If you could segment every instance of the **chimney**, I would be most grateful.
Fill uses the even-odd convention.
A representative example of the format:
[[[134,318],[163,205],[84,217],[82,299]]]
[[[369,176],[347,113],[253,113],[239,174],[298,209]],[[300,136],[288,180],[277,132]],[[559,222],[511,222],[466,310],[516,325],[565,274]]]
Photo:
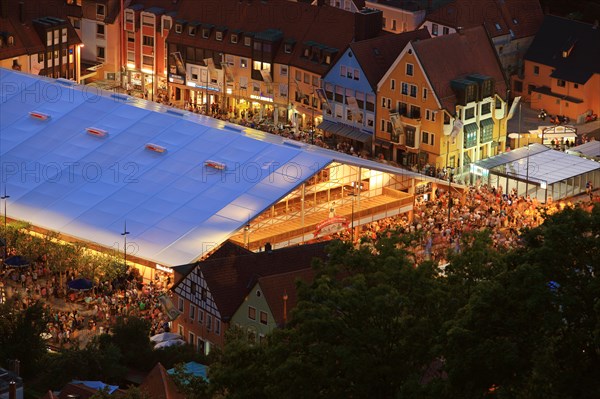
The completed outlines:
[[[16,399],[17,397],[17,391],[16,383],[14,380],[9,382],[9,399]]]
[[[355,16],[355,20],[354,41],[360,41],[376,37],[380,34],[383,26],[383,16],[382,11],[378,10],[364,8],[354,14]]]
[[[266,242],[268,243],[265,243],[265,252],[270,253],[272,253],[272,246],[270,242]]]
[[[21,23],[25,23],[25,17],[24,2],[22,1],[20,2],[19,3],[19,19]]]

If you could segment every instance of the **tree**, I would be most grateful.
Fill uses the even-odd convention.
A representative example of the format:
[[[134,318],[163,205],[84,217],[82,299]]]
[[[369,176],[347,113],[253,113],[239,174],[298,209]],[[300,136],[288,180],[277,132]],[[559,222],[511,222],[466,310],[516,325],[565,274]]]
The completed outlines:
[[[120,350],[123,356],[123,363],[128,366],[142,370],[146,370],[154,364],[151,360],[153,356],[152,349],[149,338],[150,328],[150,321],[136,317],[119,317],[113,329],[112,341]]]
[[[211,399],[212,397],[208,390],[209,386],[207,381],[203,377],[195,376],[191,373],[187,373],[184,367],[186,363],[179,363],[175,365],[175,371],[172,377],[180,392],[183,393],[186,399]]]
[[[21,364],[21,372],[26,376],[32,376],[37,372],[40,362],[46,352],[45,342],[41,336],[45,329],[47,318],[45,310],[42,304],[37,302],[23,310],[19,310],[13,307],[12,304],[4,303],[0,304],[0,362],[5,363],[9,360],[19,360]]]
[[[259,386],[266,397],[280,398],[359,397],[387,398],[398,396],[404,389],[419,390],[423,370],[440,354],[435,352],[435,337],[445,318],[444,295],[437,271],[430,262],[417,268],[407,259],[405,250],[398,249],[398,236],[393,236],[378,241],[375,256],[370,249],[353,250],[348,244],[338,242],[331,245],[328,262],[316,262],[317,276],[313,284],[299,284],[299,301],[288,326],[271,334],[266,345],[248,346],[240,335],[226,345],[222,359],[212,366],[210,378],[220,392],[236,398],[251,397]]]

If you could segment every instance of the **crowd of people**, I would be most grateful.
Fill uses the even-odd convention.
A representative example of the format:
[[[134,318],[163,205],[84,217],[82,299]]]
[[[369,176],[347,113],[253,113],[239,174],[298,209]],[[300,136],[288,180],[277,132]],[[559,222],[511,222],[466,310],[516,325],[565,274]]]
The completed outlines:
[[[534,198],[519,196],[514,189],[504,194],[501,187],[491,187],[484,184],[467,188],[464,192],[458,191],[450,192],[438,188],[430,201],[420,200],[416,202],[412,216],[405,214],[386,218],[360,226],[354,237],[356,246],[364,245],[372,246],[383,234],[387,235],[392,231],[415,234],[409,250],[415,255],[415,265],[424,260],[433,260],[442,265],[447,263],[448,250],[457,252],[461,250],[461,237],[467,232],[488,229],[495,248],[512,248],[519,245],[519,237],[523,230],[539,226],[544,220],[545,215],[552,215],[566,206],[575,206],[569,202],[556,202],[540,203]],[[351,240],[351,234],[348,230],[337,234],[340,239]],[[590,202],[580,202],[584,206],[589,205],[592,199],[590,196]]]
[[[84,291],[68,290],[68,283],[75,278],[75,270],[67,271],[62,283],[60,274],[50,272],[46,265],[36,262],[30,266],[19,269],[5,269],[0,275],[0,286],[3,290],[4,300],[24,309],[38,301],[42,303],[49,318],[44,336],[50,346],[59,348],[68,347],[83,347],[94,336],[109,331],[119,316],[136,316],[149,320],[152,334],[169,331],[169,319],[163,310],[159,297],[167,293],[170,282],[170,277],[161,276],[147,284],[143,284],[137,269],[131,268],[123,278],[111,282],[105,281],[100,283],[92,289]]]

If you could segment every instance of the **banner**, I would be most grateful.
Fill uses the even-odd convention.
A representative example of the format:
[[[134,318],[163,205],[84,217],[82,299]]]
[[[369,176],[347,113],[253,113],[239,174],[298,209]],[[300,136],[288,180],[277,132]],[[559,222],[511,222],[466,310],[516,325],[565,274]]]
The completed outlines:
[[[304,94],[300,88],[300,86],[297,80],[294,80],[297,90],[298,98],[301,100],[305,98],[308,100],[308,96]]]
[[[348,220],[344,217],[332,217],[323,221],[317,225],[314,234],[313,232],[314,238],[322,237],[333,234],[348,228],[349,224]]]
[[[175,320],[181,313],[175,306],[171,300],[170,298],[163,294],[164,295],[161,295],[157,298],[160,303],[164,313],[168,316],[171,321]]]
[[[522,96],[518,96],[516,97],[515,97],[512,104],[508,115],[507,120],[510,120],[514,115],[515,110],[516,112],[516,108],[520,101],[521,97]],[[519,133],[521,133],[520,131]]]
[[[171,54],[174,64],[176,68],[176,74],[178,75],[185,76],[186,72],[181,54],[180,52],[173,52]]]
[[[326,96],[324,89],[320,88],[318,88],[314,90],[323,105],[323,109],[327,111],[331,112],[331,107]]]
[[[464,124],[460,119],[456,119],[454,123],[453,127],[450,133],[450,135],[453,144],[460,131],[464,126]]]
[[[261,69],[260,72],[264,82],[271,85],[272,81],[270,73],[270,70],[265,69]]]
[[[216,79],[218,75],[216,69],[214,62],[215,61],[211,58],[206,58],[208,59],[204,59],[204,61],[208,68],[209,72],[213,79]]]
[[[223,63],[221,64],[225,74],[226,81],[227,83],[231,83],[234,82],[234,77],[232,72],[227,63]]]
[[[351,96],[348,96],[347,99],[348,105],[353,114],[356,115],[359,113],[359,107],[356,98]]]

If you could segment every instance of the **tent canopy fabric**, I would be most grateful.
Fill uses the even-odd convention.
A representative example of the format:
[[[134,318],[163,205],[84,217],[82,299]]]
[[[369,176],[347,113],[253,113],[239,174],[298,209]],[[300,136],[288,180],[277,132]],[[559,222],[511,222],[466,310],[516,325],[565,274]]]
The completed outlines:
[[[103,381],[90,381],[74,380],[73,379],[72,384],[81,384],[90,388],[97,390],[107,389],[109,394],[111,394],[120,388],[117,386],[110,385],[102,382]]]
[[[178,339],[182,339],[183,337],[179,334],[168,332],[164,332],[166,333],[161,333],[154,335],[150,337],[150,341],[156,343],[164,342],[170,340]]]
[[[9,257],[3,262],[6,266],[18,268],[25,267],[29,266],[29,261],[22,257],[23,256],[16,255],[14,256]]]
[[[277,136],[124,95],[0,68],[2,87],[0,94],[0,156],[7,194],[9,217],[28,221],[36,226],[111,248],[123,239],[120,234],[126,221],[129,242],[135,243],[135,256],[167,267],[192,263],[244,227],[247,223],[332,162],[338,162],[385,172],[422,178],[418,174],[383,164],[293,141]]]
[[[565,152],[553,150],[545,146],[536,143],[529,146],[520,148],[509,152],[504,153],[479,161],[475,163],[476,166],[493,172],[499,172],[522,179],[526,179],[530,181],[543,182],[547,184],[551,184],[593,171],[600,170],[600,163],[564,153]]]
[[[70,290],[77,291],[85,291],[90,290],[93,286],[93,282],[88,279],[83,278],[79,278],[68,282],[67,285]]]
[[[185,363],[183,369],[186,374],[191,374],[195,377],[201,377],[208,381],[208,366],[201,364],[197,362],[191,361],[192,362]],[[168,374],[175,374],[175,368],[170,368],[172,369],[167,370]]]

